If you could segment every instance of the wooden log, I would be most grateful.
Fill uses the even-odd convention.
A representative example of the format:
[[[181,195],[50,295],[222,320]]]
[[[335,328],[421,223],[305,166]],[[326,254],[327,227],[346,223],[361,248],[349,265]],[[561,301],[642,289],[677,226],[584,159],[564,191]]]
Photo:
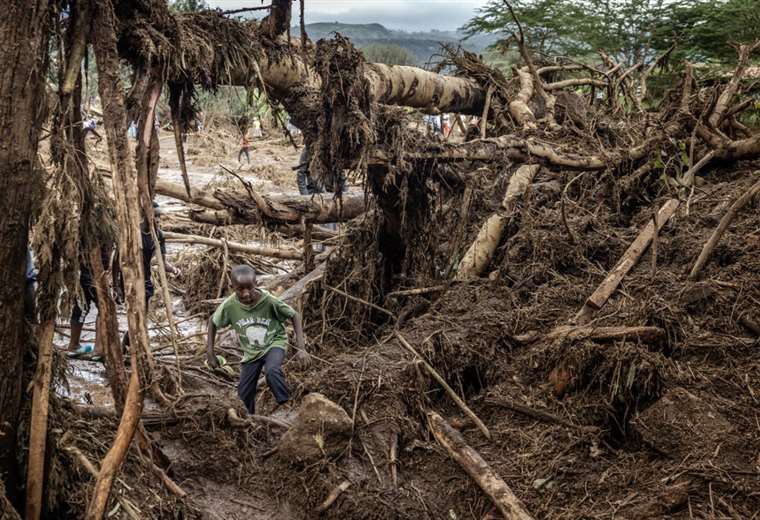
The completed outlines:
[[[615,291],[625,276],[637,263],[657,232],[668,222],[679,206],[679,200],[670,198],[660,209],[657,216],[657,223],[658,227],[656,231],[653,219],[649,220],[647,224],[627,250],[616,266],[607,276],[594,292],[586,301],[584,305],[575,318],[576,323],[581,324],[588,323],[595,311],[601,308]]]
[[[321,263],[312,271],[303,277],[279,296],[280,299],[288,303],[292,303],[304,293],[311,284],[323,278],[326,266],[326,263]]]
[[[748,202],[760,192],[760,181],[757,181],[750,189],[746,191],[737,199],[733,203],[722,218],[708,240],[704,245],[688,277],[691,281],[696,280],[701,270],[707,262],[720,239],[741,208],[745,206]]]
[[[230,223],[243,224],[259,224],[263,218],[274,221],[299,224],[303,216],[308,222],[317,223],[339,222],[353,219],[366,211],[364,193],[343,193],[341,199],[336,199],[331,193],[308,195],[280,194],[256,194],[255,199],[250,193],[216,189],[212,195],[193,189],[193,197],[188,197],[185,188],[181,185],[158,179],[155,193],[211,209],[224,211],[228,214]],[[217,214],[216,219],[225,216]]]
[[[186,188],[184,186],[164,180],[158,179],[155,187],[156,193],[162,195],[180,200],[186,202],[213,209],[224,210],[226,208],[219,200],[199,189],[191,189],[192,196],[188,196]]]
[[[459,407],[474,423],[487,439],[491,439],[491,435],[489,430],[481,420],[469,407],[450,386],[445,380],[408,342],[397,330],[394,334],[404,348],[405,348],[417,358],[428,372],[444,389]]]
[[[525,344],[533,343],[540,340],[555,340],[561,338],[576,340],[588,339],[597,342],[607,342],[621,340],[639,340],[646,343],[653,343],[663,340],[666,336],[665,330],[652,326],[637,326],[629,327],[621,326],[603,327],[571,326],[560,326],[545,334],[534,331],[512,337],[515,341]]]
[[[480,275],[491,261],[499,244],[502,240],[505,228],[518,201],[528,189],[540,167],[539,165],[523,165],[515,171],[510,180],[504,198],[498,211],[490,216],[482,226],[477,236],[460,262],[455,276],[455,280],[465,280],[474,278]]]
[[[302,252],[294,249],[286,248],[273,248],[226,241],[226,246],[231,251],[275,258],[297,260],[302,258]],[[164,232],[165,239],[170,242],[196,244],[204,245],[221,248],[225,248],[225,241],[196,235],[168,232]]]
[[[52,356],[55,321],[54,317],[40,325],[39,347],[37,369],[33,382],[33,388],[32,409],[30,423],[29,454],[27,480],[25,518],[29,520],[39,520],[42,508],[42,500],[45,478],[45,461],[50,388],[50,383],[52,375]]]
[[[443,419],[440,415],[431,411],[428,415],[428,425],[436,440],[448,453],[450,457],[458,463],[492,501],[506,520],[532,520],[533,517],[529,514],[520,500],[507,485],[482,457],[479,453],[467,444],[462,435]]]
[[[250,219],[244,219],[237,216],[231,212],[224,210],[213,210],[209,209],[199,210],[191,209],[188,215],[189,219],[195,222],[217,226],[242,225],[251,225]],[[315,224],[312,228],[312,239],[319,240],[325,240],[335,238],[339,236],[338,232]],[[301,236],[302,232],[301,226],[289,224],[279,224],[272,227],[273,230],[286,236]]]

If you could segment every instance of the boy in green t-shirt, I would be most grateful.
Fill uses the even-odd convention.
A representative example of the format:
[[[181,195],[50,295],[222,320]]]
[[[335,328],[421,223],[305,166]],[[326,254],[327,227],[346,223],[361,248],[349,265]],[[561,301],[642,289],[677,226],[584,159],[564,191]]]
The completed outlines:
[[[208,323],[207,349],[208,363],[212,369],[219,366],[214,351],[214,344],[217,330],[231,325],[236,332],[243,352],[238,394],[250,414],[254,414],[258,379],[263,368],[267,383],[279,406],[289,401],[289,392],[281,367],[288,345],[288,339],[284,324],[289,320],[293,321],[298,351],[295,358],[305,365],[311,360],[305,349],[301,317],[293,308],[266,291],[258,288],[254,269],[246,265],[239,265],[232,268],[231,281],[234,292],[218,307]]]

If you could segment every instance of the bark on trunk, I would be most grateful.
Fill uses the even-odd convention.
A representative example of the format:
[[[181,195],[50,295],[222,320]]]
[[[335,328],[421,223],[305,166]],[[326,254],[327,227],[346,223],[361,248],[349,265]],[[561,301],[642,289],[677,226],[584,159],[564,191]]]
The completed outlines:
[[[104,517],[112,484],[123,461],[136,431],[143,408],[143,398],[139,373],[140,371],[136,369],[138,362],[136,352],[136,348],[132,345],[131,356],[132,370],[128,387],[125,405],[113,444],[103,461],[97,476],[92,497],[88,505],[85,516],[85,520],[100,520]]]
[[[89,259],[98,298],[97,333],[105,355],[106,375],[113,395],[115,408],[118,414],[122,414],[127,391],[126,375],[121,343],[119,336],[116,308],[108,283],[106,272],[102,263],[99,247],[94,247],[89,252]]]
[[[587,339],[598,342],[606,342],[622,340],[639,340],[646,343],[653,343],[665,339],[666,335],[665,330],[658,327],[648,326],[636,326],[632,327],[616,326],[611,327],[565,326],[560,326],[545,334],[536,331],[532,331],[512,337],[518,343],[529,344],[540,340],[551,341],[559,339],[580,340]]]
[[[127,130],[127,117],[124,105],[121,81],[119,77],[120,65],[116,49],[115,14],[110,0],[105,0],[94,5],[95,10],[93,37],[98,73],[98,85],[102,103],[111,163],[114,169],[114,190],[117,219],[119,226],[119,256],[124,277],[131,347],[132,370],[124,410],[114,443],[103,461],[101,470],[96,481],[94,494],[88,506],[86,516],[87,520],[100,520],[104,515],[113,481],[124,459],[138,425],[143,403],[143,384],[150,383],[140,376],[148,372],[140,357],[145,357],[149,350],[146,320],[144,276],[142,262],[142,243],[140,227],[140,209],[137,173],[131,151],[126,140]]]
[[[30,431],[26,497],[26,520],[39,520],[42,509],[42,499],[44,486],[45,462],[50,386],[52,371],[52,354],[55,319],[50,319],[40,326],[38,362],[37,369],[33,383],[33,392],[32,413]]]
[[[22,388],[22,357],[27,344],[24,338],[24,309],[23,300],[26,250],[28,242],[28,224],[32,203],[32,189],[37,175],[34,170],[45,98],[44,91],[49,32],[48,2],[44,0],[12,0],[3,4],[3,15],[0,19],[0,135],[0,207],[4,212],[0,224],[0,289],[0,364],[3,368],[0,378],[0,476],[5,482],[10,498],[15,501],[18,478],[16,463],[16,435]]]

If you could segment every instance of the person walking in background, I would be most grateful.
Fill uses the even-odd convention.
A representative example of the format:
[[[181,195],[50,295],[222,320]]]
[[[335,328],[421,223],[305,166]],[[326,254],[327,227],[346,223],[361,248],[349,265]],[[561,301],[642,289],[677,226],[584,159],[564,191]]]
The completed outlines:
[[[244,154],[248,163],[250,166],[250,158],[249,151],[251,143],[247,135],[247,131],[244,131],[241,137],[239,142],[240,148],[238,155],[238,163],[242,164],[241,158]]]
[[[97,131],[97,123],[94,118],[90,118],[83,122],[83,139],[86,139],[88,134],[91,133],[97,138],[96,144],[102,142],[102,137]]]

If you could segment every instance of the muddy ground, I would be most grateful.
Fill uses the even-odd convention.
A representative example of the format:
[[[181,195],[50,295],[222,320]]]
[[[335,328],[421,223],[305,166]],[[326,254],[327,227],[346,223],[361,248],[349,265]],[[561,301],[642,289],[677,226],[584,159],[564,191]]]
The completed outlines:
[[[341,453],[310,464],[297,464],[272,453],[281,432],[267,425],[235,430],[226,422],[226,408],[237,406],[235,379],[212,374],[202,367],[204,312],[182,323],[183,386],[186,396],[180,418],[167,416],[145,424],[171,462],[171,475],[190,495],[182,502],[140,495],[151,480],[128,467],[115,492],[129,498],[145,517],[233,519],[313,518],[316,505],[344,479],[352,484],[322,516],[328,518],[496,518],[491,502],[437,444],[425,427],[425,411],[436,410],[461,429],[468,443],[482,454],[536,518],[757,518],[760,514],[760,347],[756,335],[740,323],[741,316],[760,315],[760,213],[756,202],[740,213],[699,283],[684,283],[684,274],[729,202],[756,180],[757,165],[746,164],[732,171],[715,170],[695,198],[692,214],[680,217],[660,234],[655,274],[647,254],[593,324],[598,325],[655,325],[667,330],[667,338],[651,343],[631,339],[602,344],[586,340],[539,340],[527,346],[514,338],[529,331],[546,332],[569,321],[649,218],[643,211],[613,220],[594,199],[580,200],[595,182],[579,183],[570,224],[584,236],[584,244],[572,245],[557,230],[561,224],[559,207],[540,204],[540,192],[526,207],[521,228],[495,266],[491,280],[454,285],[432,295],[383,301],[393,314],[409,316],[399,330],[460,394],[492,431],[487,441],[433,381],[426,377],[393,337],[394,322],[330,291],[306,297],[304,310],[314,363],[308,370],[285,365],[296,403],[308,392],[322,392],[355,418],[355,436]],[[254,143],[251,168],[243,167],[240,174],[264,191],[296,192],[294,166],[300,153],[281,138]],[[237,168],[235,139],[191,134],[187,143],[191,184],[226,181],[216,164]],[[76,403],[110,404],[102,365],[72,360],[68,365],[69,391],[59,391]],[[151,312],[157,357],[161,365],[174,365],[157,296]],[[162,134],[160,178],[181,182],[172,139]],[[172,281],[175,317],[191,318],[182,296],[188,280]],[[181,263],[203,252],[198,246],[171,246],[168,259]],[[392,481],[389,449],[394,435],[398,440],[397,484]],[[351,225],[342,228],[348,245],[361,244],[361,234]],[[459,213],[468,237],[477,232],[479,220]],[[236,369],[233,339],[221,340],[222,351]],[[270,413],[274,404],[266,389],[259,396],[260,413]],[[112,433],[115,419],[98,419],[97,431]],[[448,224],[435,222],[429,238],[444,235]],[[91,452],[102,456],[109,440],[103,437]],[[183,209],[179,202],[160,199],[171,211]],[[338,272],[329,272],[327,282],[339,285]],[[481,198],[480,209],[489,210],[488,196]],[[73,425],[81,433],[94,425]],[[419,278],[408,286],[425,286]],[[159,413],[149,402],[148,413]],[[94,327],[94,312],[86,326]]]

